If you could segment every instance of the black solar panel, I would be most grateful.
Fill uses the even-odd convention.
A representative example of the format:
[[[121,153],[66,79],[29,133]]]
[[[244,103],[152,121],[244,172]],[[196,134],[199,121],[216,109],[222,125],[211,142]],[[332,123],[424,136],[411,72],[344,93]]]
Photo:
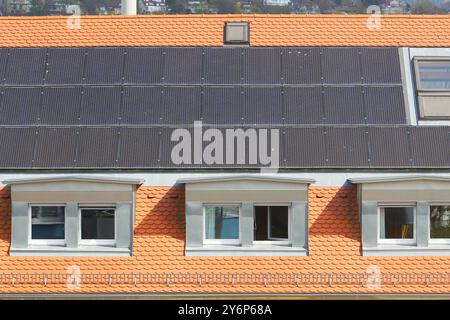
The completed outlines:
[[[42,84],[44,79],[46,66],[45,67],[47,49],[35,49],[33,48],[19,49],[13,48],[15,49],[9,49],[9,56],[5,76],[6,80],[5,83],[14,85],[18,84],[23,85],[37,85]]]
[[[286,87],[284,90],[283,98],[285,110],[285,116],[284,123],[289,124],[320,124],[323,122],[324,112],[322,91],[322,87]]]
[[[124,87],[123,102],[121,119],[121,123],[128,124],[154,124],[158,123],[162,120],[163,114],[162,95],[163,89],[160,87]]]
[[[396,86],[392,87],[364,87],[364,98],[368,124],[406,124],[406,117],[403,93],[403,88],[400,86]]]
[[[118,159],[117,167],[128,168],[152,168],[159,167],[159,154],[161,134],[161,129],[157,128],[125,128],[120,131]],[[170,152],[170,148],[164,148],[165,152]]]
[[[238,87],[206,87],[204,90],[202,108],[202,119],[205,124],[233,124],[237,125],[242,123],[242,98],[241,89]]]
[[[163,110],[161,123],[168,124],[188,124],[192,125],[194,121],[201,120],[201,87],[167,87],[163,89]]]
[[[48,127],[44,128],[39,128],[36,140],[35,155],[33,165],[34,168],[71,168],[75,166],[76,149],[78,136],[76,128],[53,128]]]
[[[202,63],[203,59],[202,48],[165,48],[164,78],[164,82],[170,84],[197,84],[202,83]]]
[[[282,49],[282,70],[283,82],[286,84],[321,84],[322,82],[321,76],[320,53],[320,48],[291,48],[287,49]]]
[[[293,168],[300,167],[305,168],[305,167],[309,168],[322,167],[329,165],[327,158],[324,129],[319,127],[320,128],[287,128],[283,129],[282,140],[283,138],[283,160],[281,163],[281,167]]]
[[[328,160],[328,166],[341,168],[350,167],[368,167],[369,163],[368,145],[367,128],[362,127],[358,128],[351,128],[331,127],[326,129],[326,140]]]
[[[8,57],[8,49],[4,49],[0,48],[0,84],[2,84],[3,83],[6,69]]]
[[[76,167],[98,168],[96,167],[109,168],[114,168],[117,164],[116,160],[118,152],[119,129],[115,128],[79,128],[79,134],[76,161]]]
[[[204,83],[211,84],[237,84],[241,83],[242,71],[242,49],[238,48],[205,48],[204,77]]]
[[[363,82],[368,83],[399,84],[401,83],[401,74],[399,56],[398,48],[361,48],[361,61]]]
[[[38,122],[41,100],[41,88],[24,88],[6,87],[1,100],[0,111],[0,124],[7,125],[33,125]]]
[[[429,168],[436,167],[449,167],[450,159],[450,127],[410,127],[411,141],[411,156],[413,160],[413,165],[416,167],[425,167]]]
[[[322,62],[323,82],[327,84],[343,84],[347,83],[354,84],[361,83],[360,58],[358,52],[358,48],[322,48]]]
[[[121,87],[88,87],[84,89],[84,93],[82,99],[80,114],[80,124],[114,124],[118,123],[119,114],[121,99]]]
[[[365,123],[365,114],[363,96],[360,87],[324,87],[324,102],[325,122],[328,124],[361,124]]]
[[[258,124],[282,124],[283,111],[282,106],[281,88],[262,88],[254,87],[252,88],[243,88],[243,113],[244,123],[249,125]]]
[[[36,139],[36,130],[32,128],[15,127],[17,128],[0,127],[0,168],[31,168],[33,163],[34,147]]]
[[[43,124],[57,125],[66,124],[78,124],[79,120],[82,94],[81,96],[82,87],[65,87],[53,88],[49,87],[44,89],[43,94],[43,99],[40,116],[40,123]]]
[[[87,48],[87,52],[85,72],[85,84],[118,84],[122,83],[124,60],[124,48]]]
[[[281,84],[281,58],[280,49],[274,48],[248,48],[243,50],[243,82],[247,84]]]
[[[83,76],[85,56],[85,48],[51,48],[48,50],[47,69],[45,82],[48,84],[81,84],[83,81]]]
[[[410,159],[411,159],[409,148],[408,129],[404,127],[369,127],[368,131],[369,149],[370,167],[410,167],[411,165]]]
[[[132,84],[156,84],[161,83],[164,69],[164,57],[162,48],[126,48],[126,58],[124,72],[124,82]]]

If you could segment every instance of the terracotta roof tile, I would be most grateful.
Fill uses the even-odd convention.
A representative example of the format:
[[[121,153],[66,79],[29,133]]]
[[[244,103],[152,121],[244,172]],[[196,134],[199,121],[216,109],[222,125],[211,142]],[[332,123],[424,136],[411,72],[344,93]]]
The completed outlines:
[[[69,17],[0,17],[0,47],[109,46],[223,46],[223,26],[226,21],[249,21],[251,30],[251,46],[409,46],[442,47],[450,46],[450,15],[382,15],[380,29],[371,29],[367,27],[367,15],[202,15],[130,16],[81,16],[80,21],[80,29],[70,29]]]
[[[362,257],[360,251],[360,236],[355,187],[310,187],[309,246],[310,255],[306,257],[184,257],[184,218],[179,216],[182,211],[184,199],[182,187],[139,187],[137,194],[137,206],[133,257],[122,258],[96,257],[51,258],[39,257],[12,257],[8,256],[10,232],[9,226],[0,230],[0,275],[4,273],[66,273],[68,266],[78,265],[83,273],[99,273],[104,274],[117,272],[124,273],[184,273],[252,273],[256,274],[277,273],[325,273],[329,272],[364,273],[370,265],[377,265],[382,272],[398,273],[435,272],[449,273],[450,257]],[[284,285],[228,284],[149,284],[141,283],[134,285],[117,283],[89,284],[82,284],[80,289],[68,289],[64,283],[41,284],[11,284],[0,282],[0,293],[121,293],[126,292],[143,293],[147,292],[166,293],[361,293],[449,293],[450,284],[444,285],[436,284],[384,285],[379,289],[371,289],[365,286],[338,284],[327,285],[321,284]],[[10,218],[9,189],[0,189],[0,207],[5,208],[1,214]],[[165,205],[149,205],[153,198]],[[174,194],[182,195],[178,198],[170,198]],[[323,198],[316,198],[316,194],[322,194]],[[149,200],[148,195],[155,196]]]

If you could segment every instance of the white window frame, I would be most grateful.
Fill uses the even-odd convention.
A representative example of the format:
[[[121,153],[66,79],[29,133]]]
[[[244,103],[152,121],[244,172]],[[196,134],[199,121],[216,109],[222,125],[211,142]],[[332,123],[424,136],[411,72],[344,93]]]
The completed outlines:
[[[430,244],[450,244],[450,238],[446,239],[447,238],[431,238],[431,207],[434,206],[450,206],[450,203],[430,203],[428,207],[428,220],[429,224],[428,231],[428,239]]]
[[[203,211],[202,217],[203,239],[203,245],[240,245],[242,241],[241,228],[241,215],[242,203],[202,203],[202,213]],[[206,218],[206,207],[212,207],[210,206],[231,207],[238,207],[239,223],[239,232],[238,230],[239,238],[237,239],[206,239],[206,226],[205,222]]]
[[[255,207],[264,206],[268,207],[267,214],[267,222],[268,220],[267,226],[268,230],[267,231],[269,240],[253,240],[254,244],[258,244],[279,245],[292,245],[292,205],[289,203],[254,203],[254,210],[253,219],[255,223]],[[288,207],[288,239],[282,238],[275,238],[270,236],[270,207],[274,206],[279,206]]]
[[[28,234],[28,243],[31,245],[54,246],[65,246],[66,244],[66,204],[58,203],[60,204],[36,203],[29,203],[28,208],[28,217],[29,221]],[[64,207],[64,239],[32,239],[32,207]]]
[[[417,245],[417,238],[416,240],[417,234],[416,230],[417,228],[417,206],[412,204],[379,204],[377,211],[377,238],[378,244],[384,244],[407,245]],[[380,238],[381,222],[381,215],[382,211],[386,208],[396,208],[394,207],[409,208],[413,208],[413,239],[384,239]]]
[[[78,209],[78,224],[79,222],[78,241],[79,245],[90,246],[115,246],[117,237],[117,227],[116,206],[84,206],[80,205]],[[114,239],[82,239],[82,210],[89,210],[89,209],[93,210],[94,209],[110,209],[114,210]]]
[[[438,56],[415,56],[411,59],[413,60],[413,64],[415,80],[415,89],[418,106],[419,107],[418,112],[420,120],[446,120],[450,119],[449,115],[428,116],[424,114],[426,112],[423,99],[427,97],[450,97],[450,89],[444,88],[432,88],[434,89],[423,88],[421,79],[420,78],[419,66],[421,62],[427,63],[438,62],[450,62],[450,57]]]

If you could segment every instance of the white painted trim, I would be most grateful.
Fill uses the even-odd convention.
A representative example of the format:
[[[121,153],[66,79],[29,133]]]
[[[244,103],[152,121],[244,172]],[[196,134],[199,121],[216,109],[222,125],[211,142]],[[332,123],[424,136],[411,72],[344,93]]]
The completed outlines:
[[[28,178],[24,178],[8,179],[2,181],[3,184],[20,184],[37,183],[50,182],[71,181],[92,182],[126,184],[141,184],[145,181],[142,179],[135,179],[119,178],[115,178],[109,175],[98,176],[96,175],[60,175],[41,175],[43,176],[32,175]]]
[[[314,186],[341,186],[347,184],[350,180],[355,180],[354,183],[358,183],[356,180],[363,178],[368,180],[387,179],[398,176],[414,178],[418,176],[423,177],[423,179],[432,179],[437,176],[450,181],[450,172],[446,169],[437,169],[432,171],[426,170],[414,172],[406,172],[403,170],[391,171],[387,172],[379,170],[365,170],[359,171],[356,169],[350,171],[346,170],[330,170],[326,171],[312,169],[308,171],[299,170],[290,172],[281,172],[276,175],[280,177],[289,177],[301,179],[306,179],[312,176],[316,179]],[[115,172],[107,173],[107,175],[116,178],[132,178],[138,179],[142,177],[146,181],[142,186],[156,187],[169,186],[173,186],[177,184],[177,180],[181,178],[204,177],[216,176],[219,174],[225,177],[230,175],[234,175],[237,173],[227,172],[220,173],[202,172],[189,172],[185,171],[181,172],[143,171],[129,171],[123,170],[120,172]],[[27,178],[30,176],[36,176],[36,172],[30,173],[24,173],[24,171],[18,170],[14,172],[0,172],[0,181],[15,178]],[[99,175],[105,176],[106,172]],[[91,176],[96,174],[89,173]],[[51,174],[44,173],[47,176]]]
[[[399,49],[400,59],[402,76],[402,80],[403,90],[406,112],[406,116],[408,121],[408,124],[413,125],[417,125],[417,113],[415,88],[414,83],[413,74],[411,66],[411,60],[409,48],[403,47]]]

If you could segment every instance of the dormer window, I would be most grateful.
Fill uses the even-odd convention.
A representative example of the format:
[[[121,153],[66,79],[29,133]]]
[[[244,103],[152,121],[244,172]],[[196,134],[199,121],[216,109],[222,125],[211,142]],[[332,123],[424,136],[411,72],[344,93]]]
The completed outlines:
[[[416,86],[418,97],[419,109],[421,118],[447,119],[450,118],[450,59],[441,57],[415,57],[414,62],[416,78]]]

